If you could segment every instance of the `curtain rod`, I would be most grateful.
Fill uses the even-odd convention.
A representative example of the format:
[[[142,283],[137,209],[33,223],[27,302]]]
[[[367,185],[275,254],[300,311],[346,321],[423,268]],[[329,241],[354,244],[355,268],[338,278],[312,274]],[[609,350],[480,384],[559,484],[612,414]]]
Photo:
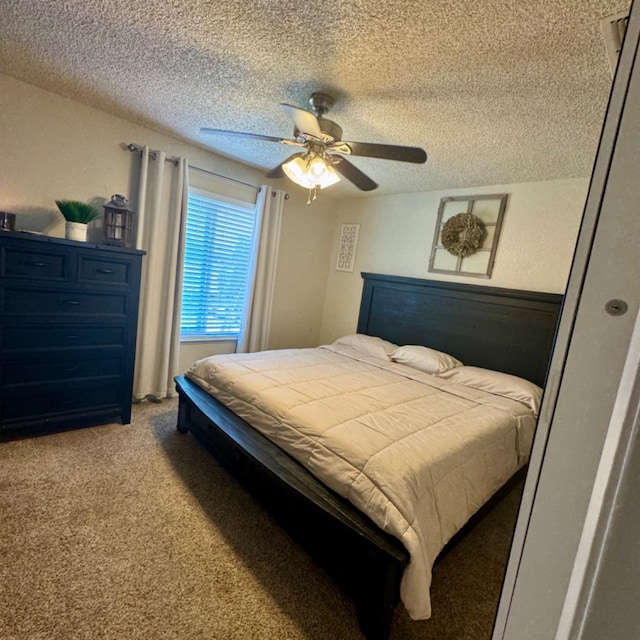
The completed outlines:
[[[242,185],[250,187],[258,191],[260,190],[260,187],[241,181],[237,179],[222,175],[212,171],[205,169],[189,164],[189,169],[193,170],[217,177],[226,180],[234,182]]]
[[[242,185],[247,186],[259,191],[260,187],[254,185],[240,180],[236,179],[202,168],[189,164],[190,169],[211,175],[225,180],[234,182]],[[143,150],[143,146],[134,143],[126,144],[126,151],[141,153]],[[177,165],[179,158],[174,156],[167,155],[164,160],[173,164]],[[156,150],[150,150],[149,154],[153,160],[156,158]]]

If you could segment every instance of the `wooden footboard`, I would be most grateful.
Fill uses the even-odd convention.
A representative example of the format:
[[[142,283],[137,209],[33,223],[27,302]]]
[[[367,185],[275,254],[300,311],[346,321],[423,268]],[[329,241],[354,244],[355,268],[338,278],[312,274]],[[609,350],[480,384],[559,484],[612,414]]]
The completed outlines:
[[[393,611],[399,600],[399,587],[404,569],[409,560],[409,554],[398,540],[382,531],[367,517],[316,479],[313,475],[274,444],[184,376],[175,378],[179,396],[178,430],[183,433],[190,431],[202,443],[320,564],[323,568],[355,601],[362,630],[368,640],[385,640],[389,635]]]

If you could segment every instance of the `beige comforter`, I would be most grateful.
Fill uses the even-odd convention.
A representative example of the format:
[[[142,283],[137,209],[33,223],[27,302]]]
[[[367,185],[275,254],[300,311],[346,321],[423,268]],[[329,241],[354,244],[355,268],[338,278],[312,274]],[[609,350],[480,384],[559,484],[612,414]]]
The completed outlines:
[[[318,348],[215,356],[197,361],[186,375],[308,468],[314,475],[369,516],[379,526],[402,541],[412,557],[401,582],[401,599],[413,619],[429,618],[431,612],[429,591],[434,560],[448,540],[527,459],[536,420],[529,409],[518,402],[449,382],[409,367],[365,356],[348,347],[332,345]]]

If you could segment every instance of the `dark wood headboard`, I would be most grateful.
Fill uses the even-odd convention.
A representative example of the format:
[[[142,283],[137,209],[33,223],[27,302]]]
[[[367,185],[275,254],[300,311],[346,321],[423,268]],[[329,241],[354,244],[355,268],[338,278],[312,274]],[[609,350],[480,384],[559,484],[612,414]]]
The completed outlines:
[[[369,273],[362,273],[364,283],[357,332],[377,336],[398,344],[418,344],[446,352],[460,359],[464,364],[492,369],[519,376],[544,386],[550,357],[554,342],[563,295],[497,288]]]

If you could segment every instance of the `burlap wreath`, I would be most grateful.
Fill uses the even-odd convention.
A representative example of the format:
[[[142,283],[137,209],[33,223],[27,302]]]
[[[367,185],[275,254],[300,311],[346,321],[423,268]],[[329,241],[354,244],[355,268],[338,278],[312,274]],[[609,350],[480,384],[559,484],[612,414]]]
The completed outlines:
[[[444,248],[453,255],[464,258],[473,254],[481,247],[484,240],[486,231],[483,223],[480,218],[470,213],[461,213],[452,217],[444,224],[441,234],[441,241]]]

